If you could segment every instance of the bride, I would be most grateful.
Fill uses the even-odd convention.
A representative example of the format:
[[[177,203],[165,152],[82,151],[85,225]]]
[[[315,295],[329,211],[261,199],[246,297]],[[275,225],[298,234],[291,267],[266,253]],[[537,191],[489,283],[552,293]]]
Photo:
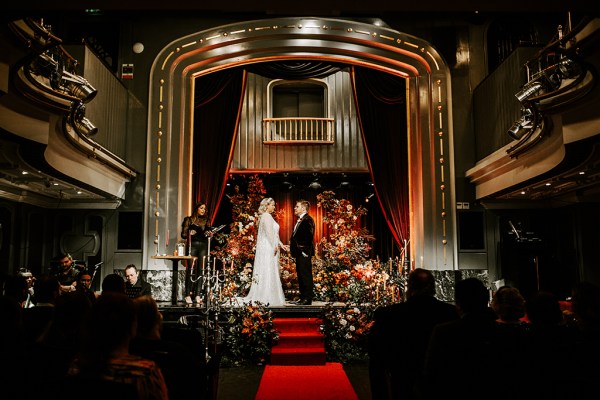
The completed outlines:
[[[285,298],[280,279],[279,262],[280,249],[284,246],[279,237],[279,225],[274,219],[272,215],[275,209],[275,201],[271,198],[264,198],[261,202],[258,211],[258,230],[251,288],[247,296],[241,299],[242,303],[259,302],[273,306],[280,306],[285,304]]]

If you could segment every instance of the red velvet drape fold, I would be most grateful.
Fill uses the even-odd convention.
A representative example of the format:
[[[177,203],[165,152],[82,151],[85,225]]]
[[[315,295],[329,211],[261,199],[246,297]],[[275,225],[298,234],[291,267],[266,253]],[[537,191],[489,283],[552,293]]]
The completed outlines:
[[[375,193],[384,216],[396,243],[400,248],[404,248],[404,240],[408,241],[410,232],[409,215],[408,174],[408,150],[407,127],[406,94],[406,83],[403,78],[370,69],[358,67],[353,67],[351,76],[354,92],[355,101],[371,176],[375,187]]]
[[[196,82],[193,143],[194,143],[192,166],[192,198],[194,203],[202,201],[208,205],[211,223],[213,223],[226,186],[230,165],[236,141],[237,131],[245,90],[246,78],[246,72],[241,69],[230,69],[213,73],[196,78]]]

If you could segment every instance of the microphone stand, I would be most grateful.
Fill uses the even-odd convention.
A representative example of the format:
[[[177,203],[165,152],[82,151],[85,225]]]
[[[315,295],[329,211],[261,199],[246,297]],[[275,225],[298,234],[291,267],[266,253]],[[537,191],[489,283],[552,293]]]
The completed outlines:
[[[94,271],[93,271],[90,283],[90,287],[93,284],[94,278],[96,274],[96,273],[99,268],[103,263],[104,262],[98,262],[94,267]]]

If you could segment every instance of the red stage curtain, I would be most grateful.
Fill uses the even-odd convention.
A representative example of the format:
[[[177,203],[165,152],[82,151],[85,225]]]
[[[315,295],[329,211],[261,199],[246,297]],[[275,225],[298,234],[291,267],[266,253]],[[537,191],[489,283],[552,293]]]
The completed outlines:
[[[375,186],[375,193],[381,207],[382,212],[397,245],[402,249],[404,240],[409,240],[410,228],[409,221],[408,172],[407,123],[406,108],[406,83],[404,79],[393,75],[361,67],[353,67],[351,75],[357,112],[363,135],[363,139],[372,180]]]
[[[225,189],[231,161],[236,141],[237,129],[245,90],[246,78],[246,72],[241,69],[230,69],[213,73],[196,78],[194,103],[195,107],[193,140],[194,144],[192,166],[193,179],[192,184],[192,198],[194,202],[204,201],[209,208],[211,222],[214,220]]]

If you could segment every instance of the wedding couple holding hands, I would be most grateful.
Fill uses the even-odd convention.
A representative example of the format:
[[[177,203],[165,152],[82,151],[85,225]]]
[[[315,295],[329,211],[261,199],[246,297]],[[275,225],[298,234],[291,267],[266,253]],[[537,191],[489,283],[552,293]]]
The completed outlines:
[[[305,305],[311,305],[313,297],[312,257],[315,253],[314,242],[315,222],[308,212],[310,205],[308,201],[304,200],[297,201],[294,208],[294,213],[298,218],[295,224],[290,241],[290,245],[284,245],[281,241],[279,235],[280,226],[274,219],[272,215],[275,209],[275,201],[271,198],[266,198],[261,201],[258,211],[258,229],[252,281],[251,288],[247,296],[240,299],[242,303],[259,302],[273,306],[285,305],[285,298],[280,279],[279,261],[280,249],[290,253],[295,260],[299,287],[300,299],[292,304]]]

